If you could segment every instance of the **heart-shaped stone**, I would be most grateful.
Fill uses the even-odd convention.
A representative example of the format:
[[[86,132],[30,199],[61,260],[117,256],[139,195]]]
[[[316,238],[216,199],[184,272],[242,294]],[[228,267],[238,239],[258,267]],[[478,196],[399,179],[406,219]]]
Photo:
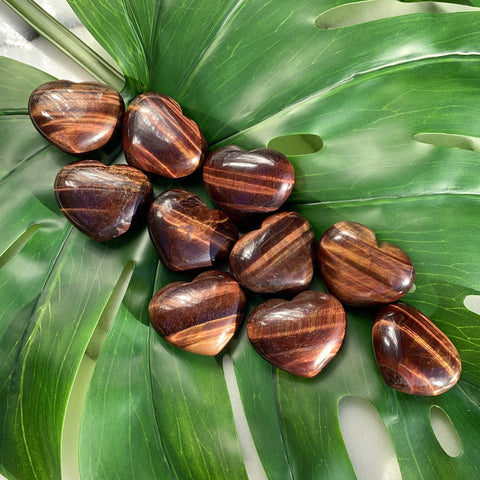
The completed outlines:
[[[122,97],[113,89],[105,85],[94,82],[87,82],[75,83],[64,80],[58,80],[45,83],[34,90],[30,97],[28,106],[31,119],[38,131],[49,141],[63,151],[73,154],[80,154],[93,151],[102,147],[114,136],[120,126],[124,112],[124,103]]]
[[[57,200],[62,212],[73,224],[93,240],[104,241],[117,237],[128,231],[131,227],[144,220],[153,199],[153,188],[147,176],[139,170],[127,165],[118,165],[106,166],[99,161],[91,160],[83,160],[64,166],[57,174],[54,187]]]
[[[238,231],[234,224],[224,212],[208,208],[206,204],[195,194],[185,191],[173,189],[164,192],[155,199],[150,208],[148,216],[148,227],[151,239],[165,265],[173,271],[181,271],[212,266],[227,258],[238,237]]]
[[[432,396],[441,394],[454,386],[457,382],[461,373],[461,363],[459,355],[455,347],[447,336],[426,316],[414,307],[401,303],[385,306],[377,315],[372,331],[374,353],[379,370],[386,384],[391,387],[402,392],[414,395]]]
[[[249,316],[247,323],[247,334],[253,346],[262,357],[277,367],[295,375],[309,378],[317,375],[334,356],[338,351],[343,341],[346,327],[346,315],[342,305],[336,298],[327,293],[309,290],[301,293],[290,301],[275,299],[268,300],[255,308]]]
[[[385,304],[398,300],[408,292],[413,284],[415,275],[414,268],[410,259],[404,251],[396,245],[386,242],[378,242],[374,233],[367,227],[361,224],[353,222],[339,222],[328,229],[321,237],[318,248],[317,255],[321,275],[329,291],[342,302],[354,306],[363,306]]]
[[[230,269],[235,278],[241,285],[250,290],[259,293],[274,293],[282,291],[286,293],[297,293],[308,288],[313,275],[314,265],[314,248],[315,236],[312,228],[306,219],[296,212],[282,212],[270,216],[264,220],[260,228],[246,234],[240,238],[233,248],[230,255]]]
[[[140,95],[133,100],[127,109],[124,120],[122,133],[123,145],[127,161],[131,165],[144,171],[170,178],[177,178],[189,175],[199,168],[203,163],[207,153],[207,143],[197,124],[192,120],[184,116],[180,105],[170,97],[153,92]]]
[[[203,178],[208,193],[214,202],[229,215],[234,222],[241,224],[258,221],[267,214],[274,212],[287,200],[293,188],[295,177],[293,165],[285,156],[278,151],[266,148],[260,148],[249,152],[242,148],[232,145],[228,145],[215,151],[207,158],[203,170]]]
[[[244,293],[238,284],[229,273],[221,271],[208,271],[200,274],[191,282],[174,282],[160,289],[151,300],[148,311],[151,323],[157,332],[168,342],[178,348],[198,354],[212,356],[220,352],[230,340],[239,326],[243,318],[246,300]]]

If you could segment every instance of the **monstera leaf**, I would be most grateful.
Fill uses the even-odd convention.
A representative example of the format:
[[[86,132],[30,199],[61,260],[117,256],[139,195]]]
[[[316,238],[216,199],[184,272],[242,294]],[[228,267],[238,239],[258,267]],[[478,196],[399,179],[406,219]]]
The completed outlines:
[[[371,344],[372,310],[349,309],[346,339],[338,355],[315,379],[300,379],[272,367],[255,353],[242,328],[225,352],[212,359],[170,348],[149,326],[146,308],[154,290],[171,281],[191,277],[171,274],[160,263],[144,229],[100,245],[88,239],[64,220],[54,199],[52,184],[59,167],[75,160],[46,143],[31,125],[26,108],[29,93],[51,76],[3,57],[0,61],[0,177],[0,253],[0,472],[12,480],[61,478],[62,431],[67,402],[83,357],[97,360],[84,406],[79,442],[79,466],[82,479],[240,479],[248,477],[224,373],[231,359],[245,415],[266,476],[271,479],[343,479],[356,478],[339,427],[338,406],[342,397],[361,396],[377,409],[389,434],[404,479],[468,479],[479,478],[480,402],[480,248],[480,154],[480,45],[478,0],[443,11],[435,2],[420,11],[416,4],[378,1],[346,4],[340,0],[69,0],[80,19],[117,62],[125,77],[124,99],[150,89],[174,97],[203,130],[211,148],[232,143],[248,148],[271,146],[288,154],[296,169],[296,185],[287,208],[297,210],[311,222],[318,238],[334,221],[349,220],[367,224],[382,240],[395,242],[409,254],[417,271],[415,287],[403,300],[426,313],[450,337],[460,353],[464,368],[458,385],[438,398],[418,398],[392,391],[382,382],[375,364]],[[432,405],[442,409],[454,425],[461,442],[461,452],[456,458],[446,453],[437,440],[430,423]],[[120,146],[114,145],[98,154],[105,163],[123,161]],[[199,178],[174,184],[197,192],[207,200]],[[31,12],[33,1],[14,1],[17,11]],[[65,52],[83,50],[62,37]],[[114,82],[92,63],[101,81]],[[260,296],[250,296],[250,309],[261,301]],[[171,184],[156,182],[157,194]],[[39,31],[60,29],[40,24]],[[312,288],[323,288],[317,277]]]

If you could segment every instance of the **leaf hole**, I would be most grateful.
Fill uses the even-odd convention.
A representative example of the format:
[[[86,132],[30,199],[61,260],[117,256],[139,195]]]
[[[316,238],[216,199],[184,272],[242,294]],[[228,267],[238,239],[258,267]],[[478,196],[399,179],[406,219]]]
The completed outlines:
[[[87,392],[92,378],[96,362],[85,355],[82,360],[76,375],[67,404],[64,420],[62,434],[62,448],[61,452],[62,466],[62,478],[73,480],[80,480],[79,471],[79,455],[78,453],[80,437],[81,420]]]
[[[480,315],[480,295],[469,295],[465,297],[464,302],[464,306],[469,310],[476,314]]]
[[[419,133],[414,135],[415,140],[421,143],[450,148],[456,148],[473,151],[480,152],[480,138],[471,136],[451,134],[441,133]]]
[[[31,226],[16,239],[0,256],[0,268],[1,268],[21,251],[28,242],[40,228],[40,224],[36,224]]]
[[[96,360],[99,355],[109,331],[124,297],[131,279],[136,264],[132,261],[128,261],[125,265],[121,273],[103,310],[96,327],[89,341],[85,354],[89,358]]]
[[[222,362],[225,379],[232,407],[234,419],[241,450],[245,465],[246,470],[249,478],[257,480],[267,480],[267,478],[254,443],[248,424],[241,399],[233,365],[231,358],[227,353],[223,357]]]
[[[318,135],[310,134],[294,134],[290,135],[286,135],[277,137],[269,141],[267,147],[278,151],[287,156],[294,156],[315,153],[321,150],[323,146],[323,140]]]
[[[387,478],[391,480],[402,480],[399,464],[388,433],[376,408],[365,398],[357,396],[346,396],[341,399],[338,405],[338,413],[341,432],[353,467],[358,480],[370,480]]]
[[[423,13],[432,14],[441,14],[457,12],[461,12],[478,11],[479,9],[473,6],[429,1],[423,1],[410,3],[396,0],[369,0],[358,2],[345,4],[328,10],[318,16],[315,21],[315,26],[322,30],[335,29],[357,25],[377,20],[406,15]]]
[[[430,410],[430,420],[433,431],[439,443],[445,452],[451,457],[458,457],[462,451],[461,441],[457,431],[451,420],[445,412],[444,410],[437,406],[432,406]]]

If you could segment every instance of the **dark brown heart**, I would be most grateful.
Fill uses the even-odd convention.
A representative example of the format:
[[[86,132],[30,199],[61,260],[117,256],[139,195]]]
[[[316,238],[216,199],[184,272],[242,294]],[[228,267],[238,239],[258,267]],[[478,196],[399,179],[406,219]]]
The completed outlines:
[[[31,119],[38,131],[50,142],[65,152],[73,154],[80,154],[93,151],[102,147],[114,136],[120,126],[124,111],[124,102],[120,95],[113,89],[107,86],[94,82],[75,83],[63,80],[45,83],[34,90],[30,96],[28,108]]]
[[[54,186],[56,198],[63,213],[73,224],[93,240],[104,241],[117,237],[128,231],[131,227],[144,220],[153,199],[153,188],[147,176],[139,170],[127,165],[118,165],[106,166],[100,162],[92,160],[84,160],[64,166],[57,175]]]
[[[122,139],[127,162],[131,165],[145,171],[171,178],[177,178],[189,175],[199,168],[203,164],[207,151],[207,145],[203,135],[195,122],[183,115],[180,105],[170,97],[154,92],[150,92],[136,97],[129,106],[126,112],[123,124]]]
[[[317,375],[334,356],[338,351],[343,341],[346,327],[346,316],[342,304],[332,295],[319,291],[310,291],[301,292],[291,301],[276,299],[269,300],[256,307],[249,316],[247,323],[247,334],[252,344],[259,354],[268,361],[279,368],[295,375],[309,378]]]
[[[220,352],[230,340],[239,326],[243,318],[246,300],[245,295],[240,287],[230,274],[222,271],[208,271],[199,275],[191,282],[175,282],[164,287],[155,294],[150,303],[148,311],[151,323],[157,332],[168,342],[176,347],[193,353],[212,356]]]
[[[367,227],[361,224],[353,222],[340,222],[329,228],[322,236],[320,240],[317,253],[318,263],[322,277],[329,291],[343,303],[355,306],[364,306],[390,303],[399,299],[407,293],[413,285],[415,274],[411,260],[403,250],[397,246],[387,242],[378,243],[375,234]]]
[[[270,216],[262,223],[261,228],[248,233],[241,237],[232,250],[230,256],[230,269],[236,280],[244,287],[259,293],[274,293],[282,291],[286,293],[297,293],[308,288],[313,275],[314,265],[314,248],[315,236],[312,228],[306,219],[295,212],[282,212]]]
[[[415,395],[432,396],[441,394],[454,386],[457,382],[461,373],[461,363],[459,355],[455,347],[447,336],[427,317],[423,313],[411,306],[401,303],[397,303],[386,306],[378,313],[373,329],[373,345],[376,361],[381,374],[387,385],[402,392]]]
[[[210,267],[227,258],[238,237],[237,228],[225,213],[219,210],[209,209],[205,203],[195,194],[181,190],[171,189],[159,195],[151,205],[148,217],[148,227],[151,238],[164,264],[173,271],[179,271]]]
[[[231,217],[234,222],[241,224],[258,221],[267,214],[274,212],[287,200],[293,188],[295,176],[293,165],[284,155],[277,151],[266,148],[260,148],[249,152],[242,148],[230,144],[215,151],[206,160],[203,171],[203,177],[208,193],[214,202]]]

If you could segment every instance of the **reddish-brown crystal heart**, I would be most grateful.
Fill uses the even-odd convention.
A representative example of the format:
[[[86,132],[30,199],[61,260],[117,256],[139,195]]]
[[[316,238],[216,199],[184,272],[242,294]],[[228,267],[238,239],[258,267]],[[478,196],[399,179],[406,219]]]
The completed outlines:
[[[54,186],[56,198],[63,213],[73,224],[92,239],[98,241],[106,241],[123,234],[136,224],[145,219],[149,207],[153,199],[153,188],[147,176],[139,170],[127,165],[118,165],[106,166],[100,162],[92,160],[83,160],[64,166],[57,175]]]
[[[245,308],[245,295],[240,287],[230,274],[222,271],[208,271],[199,275],[191,282],[175,282],[166,286],[157,292],[152,299],[149,306],[149,317],[154,328],[167,342],[181,349],[191,352],[204,355],[215,355],[221,351],[232,337],[242,321]]]
[[[129,106],[126,112],[123,124],[122,139],[127,162],[131,165],[145,171],[171,178],[177,178],[189,175],[199,168],[203,164],[207,151],[207,145],[203,135],[194,121],[184,116],[180,105],[169,97],[153,91],[136,97]]]
[[[398,300],[408,292],[413,284],[414,278],[414,269],[411,261],[405,252],[397,246],[387,242],[377,243],[375,234],[367,227],[358,223],[350,222],[339,222],[328,229],[321,237],[318,248],[317,255],[321,275],[329,291],[343,303],[355,306],[362,306],[384,304]]]
[[[185,191],[173,189],[160,194],[151,205],[148,217],[148,227],[151,238],[164,264],[173,271],[181,271],[212,266],[227,258],[238,237],[238,232],[234,224],[225,213],[219,210],[209,209],[205,203],[195,194]]]
[[[242,224],[248,221],[255,221],[262,218],[266,214],[274,212],[286,201],[292,190],[295,178],[293,165],[285,156],[278,151],[266,148],[260,148],[249,152],[242,148],[232,145],[228,145],[213,152],[206,160],[203,171],[203,178],[208,192],[213,201],[236,222]]]
[[[372,334],[374,351],[377,364],[381,374],[386,384],[395,389],[408,394],[430,396],[438,395],[453,387],[457,382],[461,373],[461,363],[459,355],[455,347],[447,336],[427,317],[423,313],[411,306],[401,303],[385,306],[377,315]]]
[[[103,146],[114,136],[120,125],[124,111],[124,102],[120,95],[110,87],[94,82],[75,83],[63,80],[59,80],[46,83],[33,90],[29,100],[29,113],[33,123],[40,133],[53,144],[65,152],[73,154],[79,154],[93,151]]]
[[[297,293],[308,288],[313,275],[314,265],[314,246],[315,236],[312,228],[306,219],[295,212],[282,212],[270,216],[262,223],[261,228],[248,233],[241,237],[232,250],[230,256],[230,269],[236,280],[244,287],[259,293],[274,293],[282,291],[289,293]]]
[[[335,297],[325,292],[308,290],[299,294],[291,301],[276,299],[269,300],[256,307],[249,316],[247,323],[247,334],[253,346],[263,358],[279,368],[298,376],[311,377],[317,375],[339,350],[344,338],[346,326],[346,316],[342,305]]]

